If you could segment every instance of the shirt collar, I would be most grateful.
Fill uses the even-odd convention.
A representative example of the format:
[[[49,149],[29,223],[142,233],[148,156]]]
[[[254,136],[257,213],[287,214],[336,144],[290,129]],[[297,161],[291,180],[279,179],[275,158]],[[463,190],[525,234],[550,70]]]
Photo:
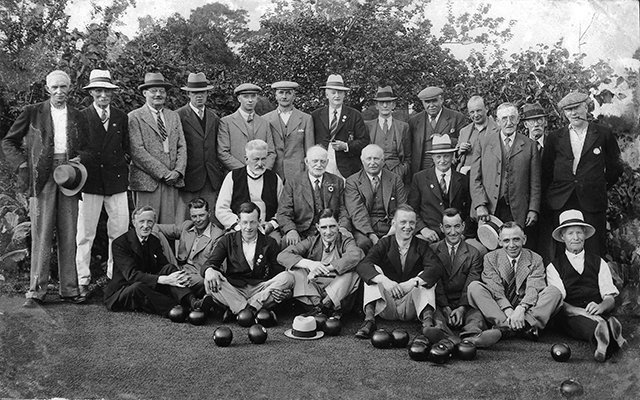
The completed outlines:
[[[264,175],[264,171],[262,174],[257,174],[250,169],[248,165],[246,168],[247,175],[248,175],[254,179],[258,179],[262,177]]]
[[[429,115],[429,121],[432,121],[430,120],[435,119],[436,122],[440,120],[439,119],[441,115],[443,108],[441,108],[439,112],[436,116],[437,117],[433,118]]]
[[[393,118],[393,116],[391,115],[387,116],[389,117],[383,118],[383,117],[379,115],[378,118],[379,123],[382,124],[383,124],[385,120],[386,120],[389,125],[391,125]]]
[[[313,184],[314,186],[316,180],[319,180],[319,184],[321,187],[323,180],[323,175],[319,177],[315,177],[310,174],[308,174],[309,179],[313,187]]]
[[[342,105],[341,106],[337,108],[331,108],[333,107],[329,106],[329,113],[331,119],[333,116],[334,111],[338,111],[337,112],[340,117],[341,113]]]
[[[238,108],[238,111],[245,121],[247,120],[250,115],[255,115],[255,113],[247,113],[240,108]]]
[[[571,260],[584,260],[585,253],[584,249],[580,252],[576,254],[569,251],[565,249],[565,253],[568,259]]]
[[[436,169],[435,168],[437,178],[439,179],[441,178],[443,173],[445,174],[445,179],[448,180],[451,178],[452,172],[452,168],[449,168],[446,172],[442,172]]]
[[[189,104],[190,108],[196,113],[197,116],[199,113],[200,109],[196,108],[198,107],[193,106],[193,105],[190,101]],[[207,107],[203,107],[202,110],[204,112],[206,108]]]
[[[148,104],[146,104],[149,109],[151,110],[154,115],[158,115],[156,114],[161,113],[164,107],[162,109],[158,110],[154,108]]]
[[[293,108],[287,111],[282,110],[279,105],[277,108],[277,112],[279,115],[286,114],[284,115],[291,114],[293,112]]]
[[[207,238],[211,238],[211,227],[212,225],[210,221],[209,223],[203,232],[201,236],[206,236]],[[197,237],[198,235],[197,230],[194,225],[191,229],[196,235]]]
[[[381,181],[382,170],[376,175],[371,175],[367,172],[365,172],[370,181],[373,181],[373,178],[377,176],[379,181]]]
[[[107,107],[103,109],[104,108],[101,108],[94,103],[93,102],[93,107],[94,107],[98,114],[98,116],[101,116],[103,110],[106,110],[107,114],[107,116],[110,116],[110,105],[107,105]]]
[[[504,144],[507,137],[503,132],[500,132],[501,139],[503,144]],[[515,140],[515,137],[516,133],[514,132],[513,134],[508,137],[511,139],[511,145],[513,145]]]
[[[568,128],[570,132],[573,132],[578,135],[581,136],[585,135],[587,130],[588,130],[589,124],[586,125],[584,129],[580,130],[576,129],[573,125],[569,124]]]
[[[241,235],[243,245],[244,244],[249,244],[249,245],[257,243],[258,235],[257,235],[250,241],[245,240],[244,236]]]
[[[141,238],[140,236],[136,235],[137,238],[140,243],[140,244],[144,244],[147,240],[148,241],[149,236],[148,236],[145,238]]]

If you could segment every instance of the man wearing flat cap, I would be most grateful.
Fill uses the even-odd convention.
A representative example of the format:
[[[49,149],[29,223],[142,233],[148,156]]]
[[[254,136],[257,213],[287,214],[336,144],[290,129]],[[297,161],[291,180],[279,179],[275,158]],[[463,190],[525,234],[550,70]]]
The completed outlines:
[[[314,111],[312,115],[314,125],[315,143],[323,146],[328,150],[329,160],[326,171],[345,179],[361,169],[359,157],[361,151],[370,141],[366,126],[360,112],[343,104],[346,94],[350,89],[345,86],[341,75],[330,75],[325,85],[319,88],[325,90],[325,95],[328,100],[328,105]]]
[[[304,160],[306,150],[314,145],[314,130],[311,115],[302,112],[293,106],[299,85],[295,82],[281,81],[272,84],[271,88],[275,90],[275,97],[279,107],[263,116],[269,123],[276,152],[276,158],[274,170],[285,182],[304,170]]]
[[[83,162],[88,171],[88,178],[82,190],[82,197],[78,204],[78,211],[76,265],[81,296],[89,295],[88,288],[91,278],[90,270],[91,250],[96,235],[96,231],[103,206],[107,213],[107,231],[109,242],[108,249],[107,276],[111,278],[113,270],[113,258],[111,246],[113,241],[128,230],[129,222],[129,212],[127,195],[128,183],[129,138],[127,114],[111,105],[114,93],[118,86],[112,83],[109,70],[91,70],[89,84],[83,88],[89,92],[93,99],[93,104],[81,111],[87,121],[88,153]]]
[[[143,84],[138,87],[147,101],[143,106],[129,113],[130,148],[132,163],[129,174],[129,186],[133,192],[136,206],[149,205],[157,212],[157,223],[180,223],[185,219],[185,215],[177,215],[178,201],[178,188],[183,186],[187,160],[187,149],[181,122],[177,112],[165,108],[166,91],[173,86],[166,81],[161,73],[147,73]]]
[[[456,170],[462,173],[468,175],[471,168],[473,149],[475,144],[479,138],[489,134],[497,134],[498,128],[493,118],[488,115],[488,111],[483,98],[477,95],[471,97],[467,103],[467,112],[472,122],[461,129],[458,144],[458,152],[459,160]]]
[[[31,308],[43,303],[47,290],[49,278],[51,249],[55,227],[57,232],[58,262],[60,285],[59,291],[63,300],[77,303],[86,300],[79,293],[75,263],[75,238],[77,219],[78,185],[72,184],[77,190],[69,196],[65,195],[54,179],[57,167],[64,166],[72,172],[68,176],[72,182],[79,176],[79,163],[86,153],[86,123],[82,113],[66,104],[71,84],[69,75],[62,70],[54,70],[46,76],[46,88],[50,98],[46,101],[25,107],[11,127],[2,141],[2,148],[7,159],[18,172],[18,189],[24,191],[30,199],[31,233],[31,263],[30,282],[24,307]],[[75,166],[67,165],[67,161],[73,161]]]
[[[266,165],[267,169],[273,169],[275,162],[276,156],[270,124],[266,120],[255,113],[255,109],[258,99],[258,94],[263,91],[259,86],[249,83],[244,83],[234,88],[234,93],[240,105],[236,112],[221,118],[218,139],[218,150],[219,160],[229,172],[245,166],[245,147],[248,142],[257,139],[262,140],[268,144],[268,153]]]
[[[610,129],[589,122],[587,118],[588,113],[587,102],[589,98],[585,93],[573,92],[563,98],[558,104],[569,121],[569,125],[549,134],[542,159],[542,174],[545,191],[545,202],[554,214],[553,223],[557,224],[560,213],[569,209],[576,209],[582,212],[586,223],[592,225],[596,231],[595,235],[587,240],[586,247],[599,256],[603,256],[605,252],[607,196],[607,191],[617,182],[623,171],[618,144],[615,135]]]
[[[599,362],[604,362],[606,358],[619,349],[628,347],[627,341],[622,337],[622,327],[619,321],[611,314],[615,306],[615,297],[620,293],[614,284],[608,264],[600,257],[589,251],[585,251],[585,241],[595,233],[594,227],[585,222],[581,212],[577,210],[566,210],[560,216],[560,224],[553,232],[553,239],[565,243],[565,251],[546,267],[548,285],[558,288],[564,301],[562,309],[556,321],[561,329],[574,338],[594,343],[596,347],[594,359]]]
[[[379,87],[376,94],[376,97],[372,99],[375,103],[379,118],[365,122],[369,132],[371,143],[380,146],[384,151],[384,168],[398,175],[405,184],[409,186],[411,179],[411,140],[409,134],[409,128],[408,124],[393,117],[393,112],[396,106],[394,93],[391,86],[383,87]]]
[[[429,169],[433,167],[433,161],[431,156],[427,151],[431,150],[433,137],[447,134],[453,138],[458,138],[460,129],[465,125],[465,116],[459,112],[443,107],[444,102],[443,97],[443,90],[438,87],[427,87],[417,95],[423,104],[424,110],[409,119],[410,134],[412,138],[412,147],[413,149],[411,163],[412,175],[424,169]]]
[[[217,139],[220,120],[214,111],[206,106],[208,91],[214,88],[208,82],[204,73],[189,73],[186,86],[180,88],[189,95],[189,103],[180,108],[176,111],[180,117],[185,138],[187,154],[187,161],[183,187],[179,191],[179,207],[178,214],[188,217],[189,211],[188,205],[191,200],[197,198],[203,198],[210,204],[215,204],[225,172],[224,168],[218,159],[217,144]]]

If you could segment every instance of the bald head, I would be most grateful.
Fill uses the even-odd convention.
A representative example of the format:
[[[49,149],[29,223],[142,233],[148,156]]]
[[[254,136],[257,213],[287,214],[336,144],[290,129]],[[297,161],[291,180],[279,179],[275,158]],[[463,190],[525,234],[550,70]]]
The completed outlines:
[[[364,169],[368,174],[373,175],[378,175],[382,168],[384,164],[384,150],[379,146],[375,144],[368,144],[361,152],[361,161]]]

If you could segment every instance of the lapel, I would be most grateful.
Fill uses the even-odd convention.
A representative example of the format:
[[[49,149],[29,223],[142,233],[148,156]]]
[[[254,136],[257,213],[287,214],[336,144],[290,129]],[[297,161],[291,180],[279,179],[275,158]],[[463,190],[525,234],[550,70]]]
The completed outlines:
[[[285,133],[280,129],[284,127],[283,121],[280,118],[277,107],[273,112],[265,115],[265,118],[269,123],[271,127],[271,131],[275,133],[279,138],[284,139]]]
[[[387,255],[390,262],[398,274],[398,276],[403,277],[402,264],[400,258],[399,250],[397,242],[394,236],[390,236],[390,247]],[[408,252],[407,258],[404,265],[412,265],[407,263],[410,262],[409,258],[413,251],[415,254],[415,249],[413,249],[413,239]]]
[[[195,240],[196,235],[196,231],[194,226],[192,226],[192,227],[185,231],[181,236],[181,241],[183,241],[185,245],[185,249],[187,253],[187,257],[189,256],[190,250],[192,247]]]
[[[449,204],[453,203],[453,199],[456,198],[457,195],[462,186],[461,182],[462,178],[461,175],[457,174],[455,170],[452,168],[451,173],[452,171],[449,190]]]
[[[559,146],[561,150],[568,159],[573,159],[573,151],[571,146],[569,130],[568,127],[564,127],[558,135],[558,140]],[[586,145],[586,138],[585,143]]]
[[[242,116],[238,110],[236,112],[231,115],[231,120],[236,126],[241,133],[246,137],[248,137],[247,127],[246,126],[244,118]],[[255,118],[254,119],[254,133],[257,129]]]
[[[356,184],[357,183],[360,192],[363,196],[365,201],[365,206],[368,210],[370,208],[373,195],[372,188],[368,177],[365,171],[364,170],[360,170]]]
[[[152,112],[149,108],[150,107],[146,104],[142,106],[141,115],[141,119],[148,124],[154,132],[159,135],[159,132],[156,119],[155,120],[154,115]],[[167,125],[169,121],[166,121]],[[165,121],[166,119],[166,114],[165,116]]]
[[[308,173],[303,174],[305,175],[301,175],[302,182],[300,182],[302,189],[302,196],[307,203],[308,203],[312,210],[314,210],[314,205],[313,188]],[[326,172],[323,176],[323,184],[326,183],[326,179],[327,177]]]
[[[456,275],[460,269],[461,269],[465,262],[467,257],[468,249],[467,244],[462,240],[458,245],[455,256],[454,262],[452,266],[451,272],[451,276]]]
[[[205,136],[205,132],[203,131],[198,117],[195,112],[191,109],[190,105],[187,105],[187,121],[189,125],[193,128],[193,130],[202,136]],[[208,110],[205,107],[205,115],[208,114]],[[208,124],[210,119],[212,118],[206,118]]]
[[[286,129],[286,135],[287,137],[297,129],[300,123],[301,119],[301,112],[298,110],[294,108],[292,113],[289,119]]]
[[[42,121],[43,131],[42,129],[41,135],[42,143],[46,143],[45,139],[47,135],[50,136],[53,142],[54,131],[53,133],[53,125],[51,113],[51,105],[50,101],[45,101],[41,110],[40,108],[41,115],[39,119]]]
[[[322,259],[323,251],[323,244],[321,239],[319,235],[315,235],[310,248],[308,252],[307,258],[311,260],[320,260]]]
[[[449,121],[450,117],[445,108],[443,106],[442,111],[439,119],[437,122],[436,126],[434,130],[434,134],[441,135],[446,134],[444,133],[449,133],[448,129],[449,125]]]
[[[245,257],[242,246],[242,233],[237,231],[235,239],[236,253],[236,259],[240,260],[240,264],[242,269],[237,272],[250,272],[252,271]],[[258,251],[258,246],[259,240],[256,246],[256,256]],[[254,267],[255,265],[255,256],[254,258]]]
[[[402,141],[401,134],[398,124],[398,122],[394,117],[392,120],[392,125],[391,123],[390,129],[395,137],[396,145],[396,151],[401,159],[404,155],[404,149],[402,145]]]
[[[333,194],[337,189],[338,184],[332,177],[325,172],[323,175],[322,186],[322,192],[323,200],[325,208],[329,208]]]
[[[429,185],[429,190],[431,190],[435,196],[439,201],[442,201],[442,195],[439,184],[435,166],[431,168],[431,169],[426,177],[427,178],[427,182]]]
[[[343,104],[339,118],[338,125],[335,132],[339,132],[349,119],[350,116],[348,114],[347,107]]]
[[[583,156],[589,151],[596,141],[598,137],[597,131],[595,127],[592,123],[589,123],[585,138],[585,139],[581,154],[581,161]]]
[[[528,252],[523,250],[520,257],[517,263],[516,274],[515,279],[516,291],[520,292],[519,288],[526,282],[526,280],[530,273],[531,265],[531,259]]]
[[[330,135],[329,122],[329,108],[330,107],[326,106],[320,110],[320,120],[321,122],[329,133]],[[330,137],[329,135],[326,137]]]
[[[418,239],[414,236],[411,240],[410,246],[406,256],[405,265],[414,266],[410,269],[407,269],[407,272],[411,271],[415,267],[417,260],[419,256],[417,249],[418,245]],[[399,253],[397,242],[394,237],[393,241],[400,269],[400,274],[402,277],[402,266],[400,262],[400,258]],[[421,265],[419,268],[421,269]]]
[[[502,136],[501,135],[498,131],[496,135],[490,135],[487,140],[488,140],[488,145],[491,151],[494,155],[499,161],[502,161],[502,155],[501,144],[500,144]]]
[[[132,250],[140,259],[144,259],[144,257],[142,252],[142,248],[141,244],[138,239],[134,229],[132,229],[128,231],[128,239],[131,245]],[[147,241],[149,240],[148,238]]]
[[[206,128],[204,134],[206,138],[210,132],[214,132],[212,133],[216,134],[218,133],[214,131],[214,123],[217,116],[213,111],[206,107],[205,106],[205,111],[206,119],[205,124]]]
[[[440,240],[437,245],[435,251],[438,257],[442,263],[450,277],[453,275],[453,267],[451,264],[450,257],[448,251],[448,247],[445,240]]]
[[[389,205],[393,190],[391,176],[383,169],[381,172],[381,181],[383,197],[383,204],[386,212],[389,213]]]
[[[509,157],[511,159],[517,154],[523,151],[523,148],[525,144],[525,141],[524,136],[520,135],[522,134],[514,133],[513,136],[513,141],[510,154]]]

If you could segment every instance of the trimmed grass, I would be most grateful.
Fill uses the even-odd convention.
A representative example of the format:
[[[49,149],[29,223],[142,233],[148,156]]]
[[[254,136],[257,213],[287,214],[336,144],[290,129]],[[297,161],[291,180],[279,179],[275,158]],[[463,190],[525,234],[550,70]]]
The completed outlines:
[[[134,313],[112,313],[95,299],[90,304],[72,305],[51,300],[45,306],[32,309],[20,308],[25,298],[18,296],[2,296],[0,302],[0,398],[29,398],[184,399],[226,398],[241,399],[325,399],[342,398],[365,399],[405,399],[422,398],[447,399],[560,399],[559,384],[567,378],[576,378],[584,387],[584,399],[637,399],[640,392],[640,353],[639,349],[640,319],[620,318],[631,347],[627,352],[603,364],[592,361],[593,349],[589,344],[575,341],[552,332],[544,332],[539,343],[513,339],[500,342],[491,349],[479,351],[474,361],[452,360],[443,366],[410,360],[406,349],[375,350],[370,342],[356,339],[353,335],[361,323],[361,317],[356,313],[343,317],[342,335],[313,341],[295,341],[284,336],[283,332],[289,328],[295,313],[290,309],[279,310],[279,326],[268,329],[269,337],[264,345],[252,345],[247,336],[248,329],[231,323],[234,339],[230,348],[219,348],[212,342],[213,332],[220,322],[211,318],[206,326],[176,324],[158,316]],[[571,360],[565,364],[552,361],[549,351],[552,343],[567,342],[572,350]],[[379,327],[405,329],[415,337],[417,323],[378,322]]]

